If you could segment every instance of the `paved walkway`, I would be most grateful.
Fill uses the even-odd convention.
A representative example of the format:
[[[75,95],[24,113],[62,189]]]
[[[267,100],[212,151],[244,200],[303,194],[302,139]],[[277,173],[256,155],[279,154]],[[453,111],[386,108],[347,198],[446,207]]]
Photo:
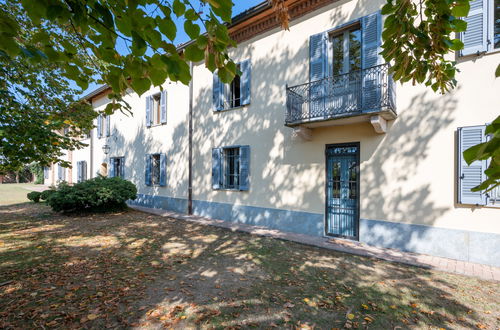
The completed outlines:
[[[22,188],[26,189],[26,190],[42,192],[43,191],[49,189],[49,187],[41,184],[39,185],[30,185],[22,186]]]
[[[131,208],[144,212],[172,218],[196,222],[205,225],[209,225],[221,227],[229,229],[233,231],[240,231],[262,236],[271,237],[300,243],[308,245],[362,256],[371,257],[399,263],[447,272],[477,277],[482,279],[500,281],[500,268],[496,267],[451,259],[421,254],[400,251],[392,249],[373,247],[357,242],[335,239],[318,237],[281,231],[264,227],[250,225],[220,220],[215,220],[197,216],[192,216],[159,209],[155,209],[135,206],[131,206]]]

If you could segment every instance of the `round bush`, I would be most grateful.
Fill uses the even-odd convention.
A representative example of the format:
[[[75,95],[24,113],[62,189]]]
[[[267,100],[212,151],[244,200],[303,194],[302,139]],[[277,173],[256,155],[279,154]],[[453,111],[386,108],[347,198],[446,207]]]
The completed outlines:
[[[27,194],[27,198],[32,201],[36,203],[38,203],[39,202],[41,197],[41,193],[36,191],[32,191]]]
[[[137,194],[137,190],[134,184],[128,181],[118,178],[97,177],[71,186],[64,183],[59,185],[57,189],[48,197],[47,202],[54,211],[70,213],[79,212],[103,212],[121,210],[126,208],[126,201],[130,199],[135,199]]]
[[[47,201],[50,196],[55,192],[55,189],[47,189],[49,190],[44,190],[41,194],[41,200],[43,200]]]

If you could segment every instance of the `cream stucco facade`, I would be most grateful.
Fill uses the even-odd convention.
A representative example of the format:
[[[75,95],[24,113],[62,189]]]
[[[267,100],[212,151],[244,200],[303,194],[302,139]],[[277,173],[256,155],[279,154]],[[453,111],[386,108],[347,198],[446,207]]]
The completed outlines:
[[[491,52],[477,56],[457,57],[459,72],[457,89],[445,95],[436,94],[429,88],[408,84],[396,86],[397,119],[388,122],[387,132],[379,135],[368,121],[356,123],[313,128],[310,140],[293,138],[293,129],[285,125],[286,87],[307,83],[309,79],[309,41],[310,36],[379,11],[385,0],[345,0],[334,2],[293,20],[288,31],[275,28],[240,43],[229,54],[237,62],[251,60],[251,104],[224,111],[215,111],[213,103],[213,74],[201,63],[193,64],[193,157],[192,180],[194,213],[210,217],[267,226],[321,236],[325,234],[325,191],[326,177],[325,146],[331,144],[359,142],[359,240],[371,244],[491,264],[500,265],[500,207],[464,205],[457,202],[457,127],[484,125],[500,114],[500,79],[495,79],[493,73],[500,60],[500,52]],[[98,138],[93,130],[92,153],[73,152],[73,163],[86,157],[92,163],[93,177],[101,164],[109,162],[109,157],[125,157],[125,178],[137,184],[140,199],[134,204],[171,209],[181,212],[187,212],[189,87],[176,83],[166,82],[163,86],[167,91],[167,124],[145,128],[145,98],[160,89],[153,89],[140,97],[131,91],[125,98],[133,110],[129,115],[118,113],[111,116],[111,137]],[[212,148],[248,144],[250,148],[249,190],[245,191],[212,189]],[[167,183],[165,187],[144,185],[145,155],[154,152],[164,152],[167,156]],[[104,94],[92,102],[97,111],[103,110],[108,101]],[[109,155],[103,155],[102,148],[105,143],[110,146]]]

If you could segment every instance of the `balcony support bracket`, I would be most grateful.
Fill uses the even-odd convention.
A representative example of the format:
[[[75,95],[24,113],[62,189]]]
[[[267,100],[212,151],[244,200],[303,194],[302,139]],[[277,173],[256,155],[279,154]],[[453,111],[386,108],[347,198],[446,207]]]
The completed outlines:
[[[298,126],[293,128],[292,139],[294,141],[311,141],[312,139],[312,131],[311,129],[304,126]]]
[[[376,133],[382,134],[387,132],[387,120],[378,115],[376,115],[370,117],[370,121]]]

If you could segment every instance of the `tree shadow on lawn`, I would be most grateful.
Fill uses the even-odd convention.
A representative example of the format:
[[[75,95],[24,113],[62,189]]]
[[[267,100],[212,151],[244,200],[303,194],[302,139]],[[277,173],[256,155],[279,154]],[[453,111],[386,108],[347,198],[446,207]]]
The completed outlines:
[[[83,327],[90,328],[113,327],[145,327],[149,328],[176,327],[224,328],[314,325],[321,328],[362,327],[381,328],[434,326],[448,328],[498,327],[499,284],[495,283],[320,249],[293,243],[131,211],[106,215],[66,216],[52,213],[45,205],[23,204],[18,206],[0,207],[0,283],[12,281],[0,287],[0,327]]]

